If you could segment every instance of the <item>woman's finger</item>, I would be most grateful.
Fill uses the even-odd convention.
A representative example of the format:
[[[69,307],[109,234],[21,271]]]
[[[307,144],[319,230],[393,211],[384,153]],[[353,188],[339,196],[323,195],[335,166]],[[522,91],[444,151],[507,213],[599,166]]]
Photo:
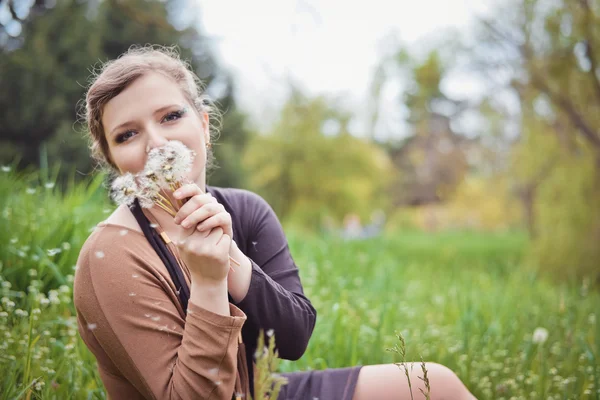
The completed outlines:
[[[199,208],[190,213],[187,217],[181,221],[181,226],[185,228],[193,227],[199,223],[212,216],[224,211],[224,207],[220,204],[215,202],[211,202],[203,205]]]
[[[196,184],[195,183],[191,183],[189,184],[185,184],[174,192],[173,191],[174,198],[179,199],[188,198],[196,195],[205,194],[201,188]]]
[[[212,203],[217,203],[215,198],[207,194],[203,194],[199,195],[196,195],[190,198],[178,211],[174,218],[174,223],[178,224],[185,220],[188,216],[205,205]]]
[[[224,230],[225,234],[232,236],[232,232],[231,225],[232,227],[232,222],[230,214],[225,211],[223,211],[212,216],[206,219],[195,227],[199,231],[205,231],[220,226]]]

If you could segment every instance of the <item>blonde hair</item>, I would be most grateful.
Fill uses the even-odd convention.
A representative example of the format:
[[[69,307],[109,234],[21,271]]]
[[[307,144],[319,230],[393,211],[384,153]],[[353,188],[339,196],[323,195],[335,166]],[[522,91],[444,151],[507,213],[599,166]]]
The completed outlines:
[[[175,47],[168,47],[153,45],[148,45],[142,47],[134,46],[117,58],[103,64],[98,71],[92,75],[91,82],[85,97],[85,106],[82,117],[86,122],[90,149],[92,158],[101,166],[116,172],[118,168],[111,159],[102,121],[102,117],[104,106],[136,80],[148,72],[159,72],[170,78],[179,86],[186,98],[195,108],[199,112],[205,112],[209,115],[211,122],[209,128],[212,142],[212,137],[217,135],[220,116],[217,109],[204,93],[204,85],[192,70],[190,64],[181,59]],[[207,147],[207,170],[214,166],[214,157],[211,149]]]

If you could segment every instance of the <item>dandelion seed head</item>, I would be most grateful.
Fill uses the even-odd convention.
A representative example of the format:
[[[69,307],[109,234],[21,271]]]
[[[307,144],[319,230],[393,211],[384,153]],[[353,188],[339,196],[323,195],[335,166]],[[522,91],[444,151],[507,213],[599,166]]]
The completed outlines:
[[[138,186],[134,175],[128,172],[116,178],[111,185],[110,194],[112,198],[117,204],[122,205],[124,204],[130,206],[135,199],[136,195],[138,191]]]
[[[533,343],[540,344],[544,343],[547,340],[548,336],[548,330],[542,327],[537,327],[534,331],[532,338]]]

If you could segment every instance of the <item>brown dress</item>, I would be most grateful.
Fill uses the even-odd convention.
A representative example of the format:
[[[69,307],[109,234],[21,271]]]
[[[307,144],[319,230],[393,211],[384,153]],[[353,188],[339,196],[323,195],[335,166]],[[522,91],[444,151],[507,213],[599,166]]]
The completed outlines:
[[[234,239],[242,252],[252,261],[252,274],[248,295],[235,305],[230,297],[231,316],[217,315],[190,302],[186,314],[179,301],[176,288],[164,264],[141,232],[110,224],[99,224],[83,246],[78,260],[74,286],[74,297],[81,337],[97,359],[99,372],[110,398],[121,399],[153,398],[158,399],[232,399],[237,368],[236,351],[240,331],[245,344],[249,375],[252,383],[252,362],[259,330],[273,329],[279,357],[295,361],[304,353],[316,322],[316,311],[304,295],[297,268],[291,256],[283,230],[273,210],[260,196],[246,190],[206,186],[206,188],[232,216]],[[289,379],[278,399],[352,399],[360,367],[283,374]],[[184,266],[184,276],[189,286],[189,270]]]

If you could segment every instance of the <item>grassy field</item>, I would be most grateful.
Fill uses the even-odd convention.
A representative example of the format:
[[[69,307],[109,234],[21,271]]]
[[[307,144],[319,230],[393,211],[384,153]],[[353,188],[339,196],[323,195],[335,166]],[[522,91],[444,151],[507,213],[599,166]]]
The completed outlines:
[[[596,314],[600,308],[600,294],[585,283],[568,285],[552,284],[536,276],[520,261],[527,241],[521,233],[500,235],[465,233],[427,234],[415,232],[400,232],[365,241],[344,241],[334,238],[303,237],[288,231],[292,253],[300,268],[305,291],[318,311],[317,325],[306,355],[297,362],[281,362],[281,371],[317,369],[395,362],[400,360],[386,350],[397,343],[396,332],[401,333],[407,342],[407,360],[435,361],[451,367],[479,399],[600,399],[599,382],[600,329]],[[4,168],[0,173],[0,239],[3,244],[0,249],[0,398],[105,398],[93,358],[78,336],[71,297],[73,274],[79,248],[95,224],[112,211],[98,180],[87,185],[67,185],[66,196],[61,196],[51,176],[36,174],[14,174]],[[544,342],[543,328],[549,334]]]

